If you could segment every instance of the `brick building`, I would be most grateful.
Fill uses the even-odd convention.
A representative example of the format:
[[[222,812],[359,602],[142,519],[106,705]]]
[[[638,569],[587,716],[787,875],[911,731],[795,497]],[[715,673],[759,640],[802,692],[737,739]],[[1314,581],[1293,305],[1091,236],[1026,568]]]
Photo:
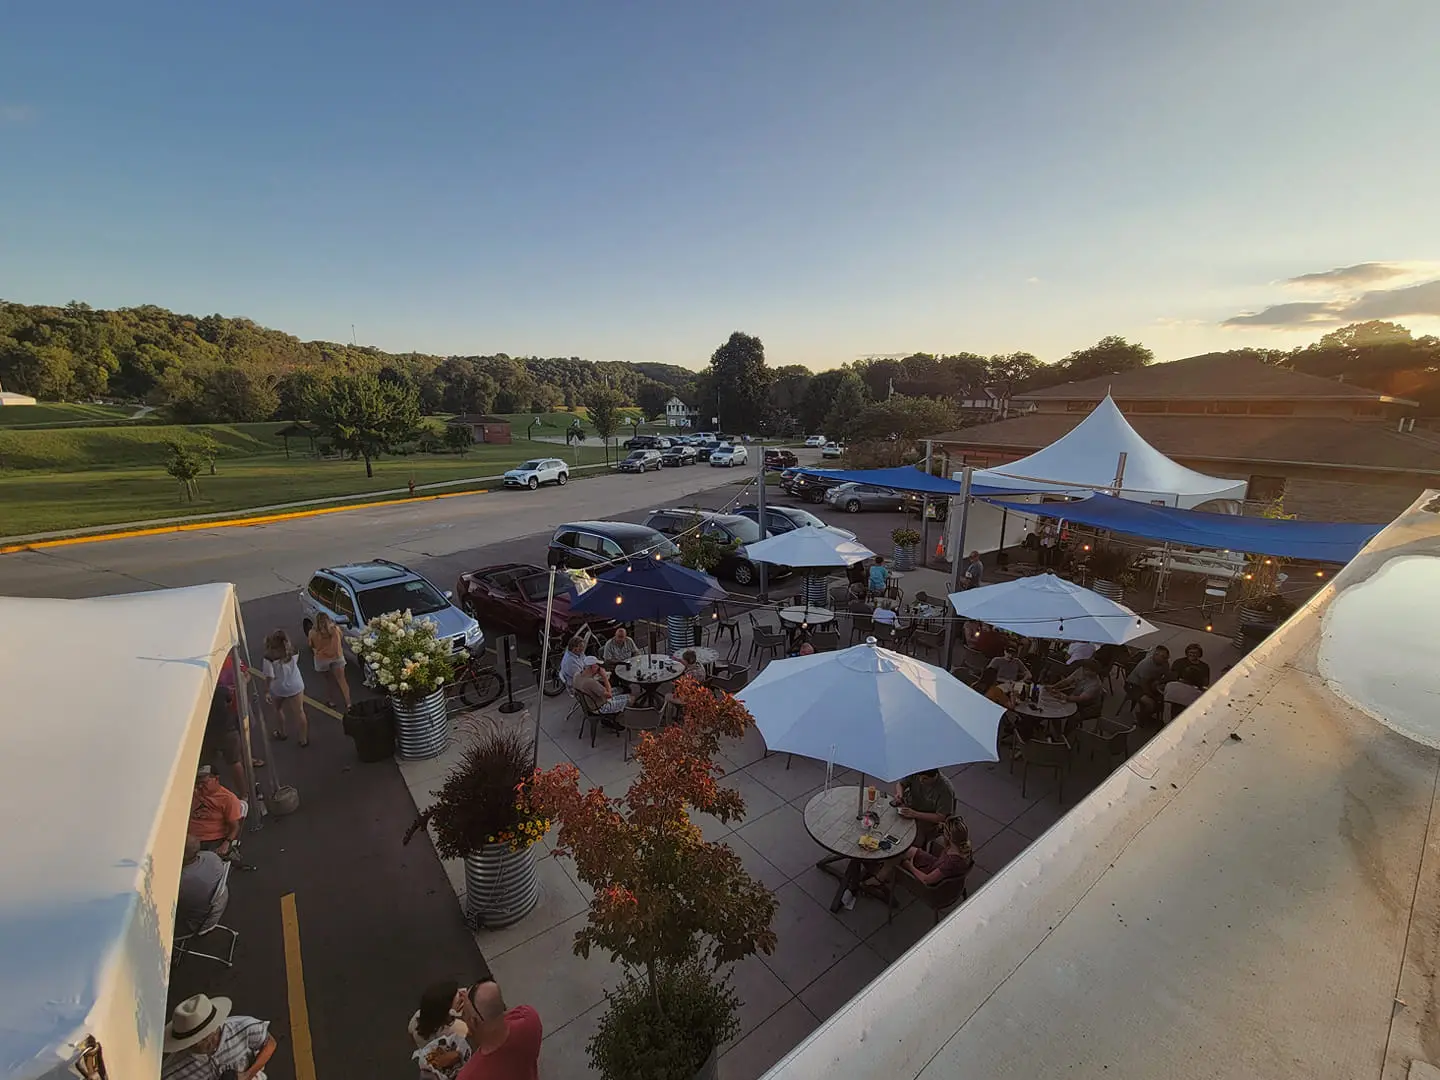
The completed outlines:
[[[1212,354],[1013,395],[1012,409],[1034,409],[1023,415],[932,436],[937,446],[948,453],[952,470],[964,464],[993,469],[1047,446],[1076,427],[1109,392],[1134,429],[1154,447],[1177,462],[1210,475],[1248,480],[1252,505],[1284,495],[1286,509],[1307,519],[1378,522],[1395,517],[1423,488],[1440,486],[1440,436],[1414,428],[1415,402],[1240,357]]]

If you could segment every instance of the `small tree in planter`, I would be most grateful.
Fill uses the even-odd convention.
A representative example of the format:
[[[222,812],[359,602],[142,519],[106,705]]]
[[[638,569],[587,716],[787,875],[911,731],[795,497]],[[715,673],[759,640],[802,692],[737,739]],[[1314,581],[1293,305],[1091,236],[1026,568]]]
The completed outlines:
[[[891,532],[892,545],[892,561],[896,570],[903,571],[914,570],[916,563],[916,553],[922,537],[916,530],[906,527],[898,527]]]
[[[1131,568],[1132,554],[1126,548],[1105,544],[1095,546],[1090,553],[1086,564],[1093,590],[1117,602],[1123,602],[1125,586],[1133,583],[1135,576]]]
[[[713,1073],[714,1052],[737,1029],[734,1013],[740,1003],[718,971],[721,965],[774,949],[775,897],[746,872],[738,856],[724,844],[705,842],[689,813],[706,812],[727,823],[744,816],[740,794],[717,784],[719,736],[742,737],[754,718],[728,694],[717,699],[692,679],[683,678],[676,691],[685,713],[683,722],[642,736],[636,755],[641,770],[623,798],[610,798],[597,788],[581,793],[576,767],[564,764],[536,775],[533,803],[560,823],[556,852],[574,857],[579,877],[594,889],[587,926],[576,933],[575,953],[587,957],[594,946],[607,950],[627,971],[624,985],[607,995],[608,1008],[587,1048],[593,1065],[606,1080],[684,1080]]]
[[[466,869],[466,918],[469,925],[496,928],[512,924],[535,907],[539,892],[532,847],[548,833],[551,822],[534,804],[533,746],[519,732],[492,723],[463,755],[434,794],[435,802],[418,816],[405,833],[406,844],[416,831],[432,825],[436,850],[444,858],[463,858]]]
[[[443,751],[449,736],[443,686],[453,673],[450,645],[439,639],[433,623],[406,610],[377,616],[366,623],[365,632],[352,646],[365,665],[372,680],[390,693],[395,711],[398,749],[403,758],[433,757]]]

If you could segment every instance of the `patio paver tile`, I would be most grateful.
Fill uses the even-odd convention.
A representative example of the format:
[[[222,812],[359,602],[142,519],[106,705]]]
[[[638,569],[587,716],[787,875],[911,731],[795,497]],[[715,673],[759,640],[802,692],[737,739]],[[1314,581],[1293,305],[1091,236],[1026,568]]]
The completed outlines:
[[[787,804],[761,817],[746,821],[736,833],[782,872],[788,880],[793,879],[827,853],[809,835],[805,828],[801,811]]]
[[[791,879],[737,833],[731,833],[722,841],[727,845],[739,856],[749,874],[767,888],[773,891],[782,887]]]
[[[1021,796],[1021,764],[1017,762],[1014,774],[1009,773],[1007,764],[1001,763],[968,770],[956,785],[957,798],[995,819],[1007,825],[1040,799],[1047,796],[1053,799],[1053,777],[1041,772],[1032,773],[1026,794]]]
[[[998,872],[1014,858],[1029,846],[1033,839],[1020,832],[1007,828],[976,851],[975,858],[978,865],[982,866],[993,875]]]
[[[763,958],[766,965],[793,991],[798,993],[860,944],[859,938],[836,919],[831,917],[826,907],[818,903],[796,882],[775,891],[779,905],[772,927],[779,941],[775,953]]]
[[[740,1024],[738,1032],[725,1049],[737,1044],[794,998],[794,993],[765,963],[761,955],[757,954],[731,966],[732,986],[742,1002],[737,1014]]]
[[[617,984],[622,976],[621,968],[602,951],[593,951],[587,960],[574,954],[573,945],[575,932],[585,926],[587,915],[580,914],[547,930],[526,942],[524,947],[514,948],[501,955],[487,958],[493,975],[503,989],[507,1000],[518,1003],[535,1003],[546,1025],[557,1029],[592,1009],[604,1000],[604,990]]]
[[[895,914],[893,922],[881,925],[867,940],[867,944],[873,949],[888,963],[893,963],[906,951],[928,933],[935,923],[933,910],[921,903],[913,903]]]
[[[585,1045],[597,1029],[599,1020],[605,1009],[604,1000],[561,1027],[551,1028],[542,1009],[542,1023],[547,1024],[542,1045],[539,1068],[541,1076],[573,1077],[597,1074],[590,1067]]]
[[[823,1021],[845,1004],[888,966],[885,960],[868,944],[862,944],[824,973],[800,994],[800,999],[818,1019]]]
[[[757,1080],[786,1053],[818,1026],[819,1021],[800,1000],[793,999],[739,1043],[724,1053],[719,1062],[719,1074],[722,1080]]]

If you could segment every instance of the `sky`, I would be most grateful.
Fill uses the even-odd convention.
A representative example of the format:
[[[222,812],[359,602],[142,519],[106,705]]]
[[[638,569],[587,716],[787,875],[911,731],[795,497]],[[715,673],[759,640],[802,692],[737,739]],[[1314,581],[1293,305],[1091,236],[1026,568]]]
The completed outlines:
[[[761,336],[771,363],[827,368],[867,355],[1028,350],[1049,361],[1115,332],[1149,345],[1162,361],[1213,349],[1304,344],[1356,317],[1393,317],[1419,332],[1440,332],[1439,2],[1316,3],[1312,0],[955,0],[883,4],[812,0],[710,3],[249,2],[242,4],[12,0],[0,13],[0,297],[26,303],[157,304],[188,313],[242,315],[307,339],[350,340],[403,352],[564,356],[701,365],[733,329]]]

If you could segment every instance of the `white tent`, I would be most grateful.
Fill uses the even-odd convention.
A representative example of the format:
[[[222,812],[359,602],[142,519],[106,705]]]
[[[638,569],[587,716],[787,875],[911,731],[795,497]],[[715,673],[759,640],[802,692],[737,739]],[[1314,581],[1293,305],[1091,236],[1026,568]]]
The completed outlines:
[[[1181,466],[1147,443],[1131,426],[1108,395],[1079,425],[1050,445],[1030,455],[994,469],[976,471],[971,479],[975,485],[1056,494],[1075,493],[1075,489],[1106,490],[1123,498],[1187,509],[1217,500],[1238,502],[1244,500],[1248,482],[1209,476]],[[1123,475],[1120,455],[1124,455]]]
[[[5,722],[0,735],[0,866],[0,1077],[9,1080],[72,1075],[66,1065],[87,1036],[98,1041],[109,1076],[149,1080],[159,1075],[175,900],[194,778],[212,693],[228,651],[238,640],[238,606],[232,585],[215,584],[86,600],[0,598],[0,680]]]

